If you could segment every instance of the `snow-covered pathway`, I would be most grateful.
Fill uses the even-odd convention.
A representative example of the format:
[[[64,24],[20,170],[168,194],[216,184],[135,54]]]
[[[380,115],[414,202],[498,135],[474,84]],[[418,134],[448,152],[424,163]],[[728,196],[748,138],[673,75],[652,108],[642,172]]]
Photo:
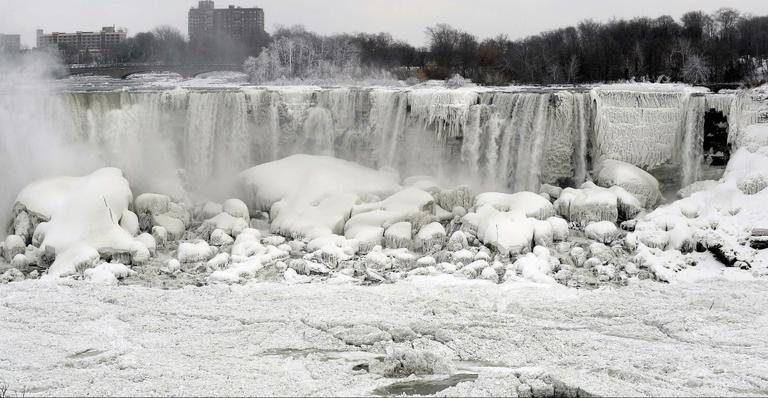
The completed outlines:
[[[393,339],[413,348],[452,358],[459,374],[478,374],[478,379],[444,390],[438,394],[516,395],[514,372],[521,367],[535,367],[568,386],[603,395],[768,395],[768,294],[768,280],[712,280],[671,285],[638,281],[627,287],[588,291],[518,282],[496,285],[486,281],[468,281],[447,277],[415,277],[392,285],[372,286],[327,283],[306,285],[256,284],[163,290],[134,286],[107,287],[78,282],[67,285],[30,281],[0,285],[0,383],[8,386],[10,394],[26,388],[26,395],[361,395],[400,381],[353,368],[376,360]]]

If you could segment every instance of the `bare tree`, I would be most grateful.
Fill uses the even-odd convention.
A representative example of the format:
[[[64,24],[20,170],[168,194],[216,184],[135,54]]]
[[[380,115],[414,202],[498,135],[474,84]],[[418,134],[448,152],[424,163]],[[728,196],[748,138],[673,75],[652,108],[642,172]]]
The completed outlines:
[[[701,83],[706,83],[709,79],[709,67],[705,59],[698,55],[694,54],[694,55],[689,56],[682,70],[682,74],[684,81],[694,84]]]

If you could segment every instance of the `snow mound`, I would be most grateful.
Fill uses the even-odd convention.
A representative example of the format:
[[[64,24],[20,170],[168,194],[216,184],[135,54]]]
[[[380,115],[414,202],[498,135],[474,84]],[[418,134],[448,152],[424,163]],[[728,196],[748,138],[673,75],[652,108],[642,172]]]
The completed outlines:
[[[341,234],[355,204],[362,198],[387,196],[400,190],[399,177],[396,173],[389,171],[378,171],[350,162],[326,156],[294,155],[283,159],[263,164],[242,172],[238,179],[238,191],[251,212],[269,211],[272,221],[271,228],[273,232],[296,238],[311,239],[330,234]]]
[[[84,177],[61,177],[38,181],[27,186],[18,194],[16,209],[22,208],[47,221],[40,223],[35,230],[40,237],[40,247],[44,250],[53,250],[57,258],[70,249],[75,248],[78,253],[82,247],[86,246],[96,251],[116,251],[131,252],[134,247],[133,235],[120,226],[121,216],[130,215],[128,209],[133,197],[128,183],[124,178],[121,170],[114,168],[104,168]],[[67,272],[71,267],[62,267]],[[124,224],[131,224],[132,219]]]
[[[742,144],[732,155],[722,179],[717,184],[708,182],[691,191],[688,197],[660,207],[638,220],[635,233],[640,244],[636,261],[639,265],[647,265],[658,279],[668,281],[675,279],[675,272],[685,268],[685,253],[697,248],[708,250],[714,257],[727,266],[749,268],[756,259],[756,251],[749,247],[752,230],[765,228],[768,224],[768,212],[765,207],[768,196],[768,190],[764,189],[764,176],[768,175],[768,152],[761,137],[768,136],[768,125],[750,126],[742,140]]]

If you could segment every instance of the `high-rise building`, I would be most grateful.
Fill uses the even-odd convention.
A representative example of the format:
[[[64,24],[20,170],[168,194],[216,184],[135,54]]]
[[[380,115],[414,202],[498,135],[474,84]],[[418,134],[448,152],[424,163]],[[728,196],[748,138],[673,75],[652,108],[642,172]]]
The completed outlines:
[[[116,30],[114,26],[110,27],[103,27],[101,31],[97,32],[88,32],[80,31],[72,33],[68,33],[54,32],[46,35],[41,29],[37,29],[37,48],[43,48],[53,47],[61,50],[67,46],[71,46],[79,50],[105,50],[125,40],[126,36],[126,32],[121,29]]]
[[[16,34],[0,34],[0,53],[4,52],[8,53],[15,52],[20,52],[20,35]]]
[[[91,60],[99,61],[105,51],[124,41],[126,37],[126,31],[122,29],[116,29],[114,26],[110,27],[104,27],[98,32],[88,32],[80,31],[71,33],[54,32],[46,35],[42,29],[37,29],[37,49],[55,49],[67,55],[73,61],[77,61],[73,58],[83,59],[86,53]]]
[[[242,8],[231,5],[227,8],[221,9],[216,9],[213,0],[203,0],[198,2],[198,7],[190,9],[188,17],[188,28],[190,40],[193,44],[216,38],[229,38],[238,40],[248,43],[257,42],[263,38],[265,34],[264,10],[260,8]]]

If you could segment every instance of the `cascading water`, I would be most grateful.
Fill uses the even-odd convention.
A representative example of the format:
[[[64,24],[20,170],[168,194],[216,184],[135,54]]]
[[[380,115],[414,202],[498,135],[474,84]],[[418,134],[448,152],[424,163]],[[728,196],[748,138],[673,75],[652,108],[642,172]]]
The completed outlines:
[[[218,89],[130,90],[102,92],[65,92],[56,97],[45,112],[65,112],[63,137],[70,142],[83,143],[95,148],[105,163],[123,168],[140,191],[158,191],[180,197],[186,189],[226,193],[227,183],[242,169],[297,153],[329,155],[355,161],[371,167],[393,167],[403,175],[432,174],[447,185],[468,184],[477,189],[503,191],[536,190],[541,183],[579,184],[588,179],[591,160],[614,159],[626,161],[648,169],[667,163],[679,164],[681,182],[688,184],[700,176],[703,112],[712,107],[748,118],[748,100],[733,99],[734,95],[714,95],[692,88],[656,88],[652,90],[621,86],[601,86],[588,91],[507,91],[473,87],[454,90],[439,88],[377,88],[255,87]]]

